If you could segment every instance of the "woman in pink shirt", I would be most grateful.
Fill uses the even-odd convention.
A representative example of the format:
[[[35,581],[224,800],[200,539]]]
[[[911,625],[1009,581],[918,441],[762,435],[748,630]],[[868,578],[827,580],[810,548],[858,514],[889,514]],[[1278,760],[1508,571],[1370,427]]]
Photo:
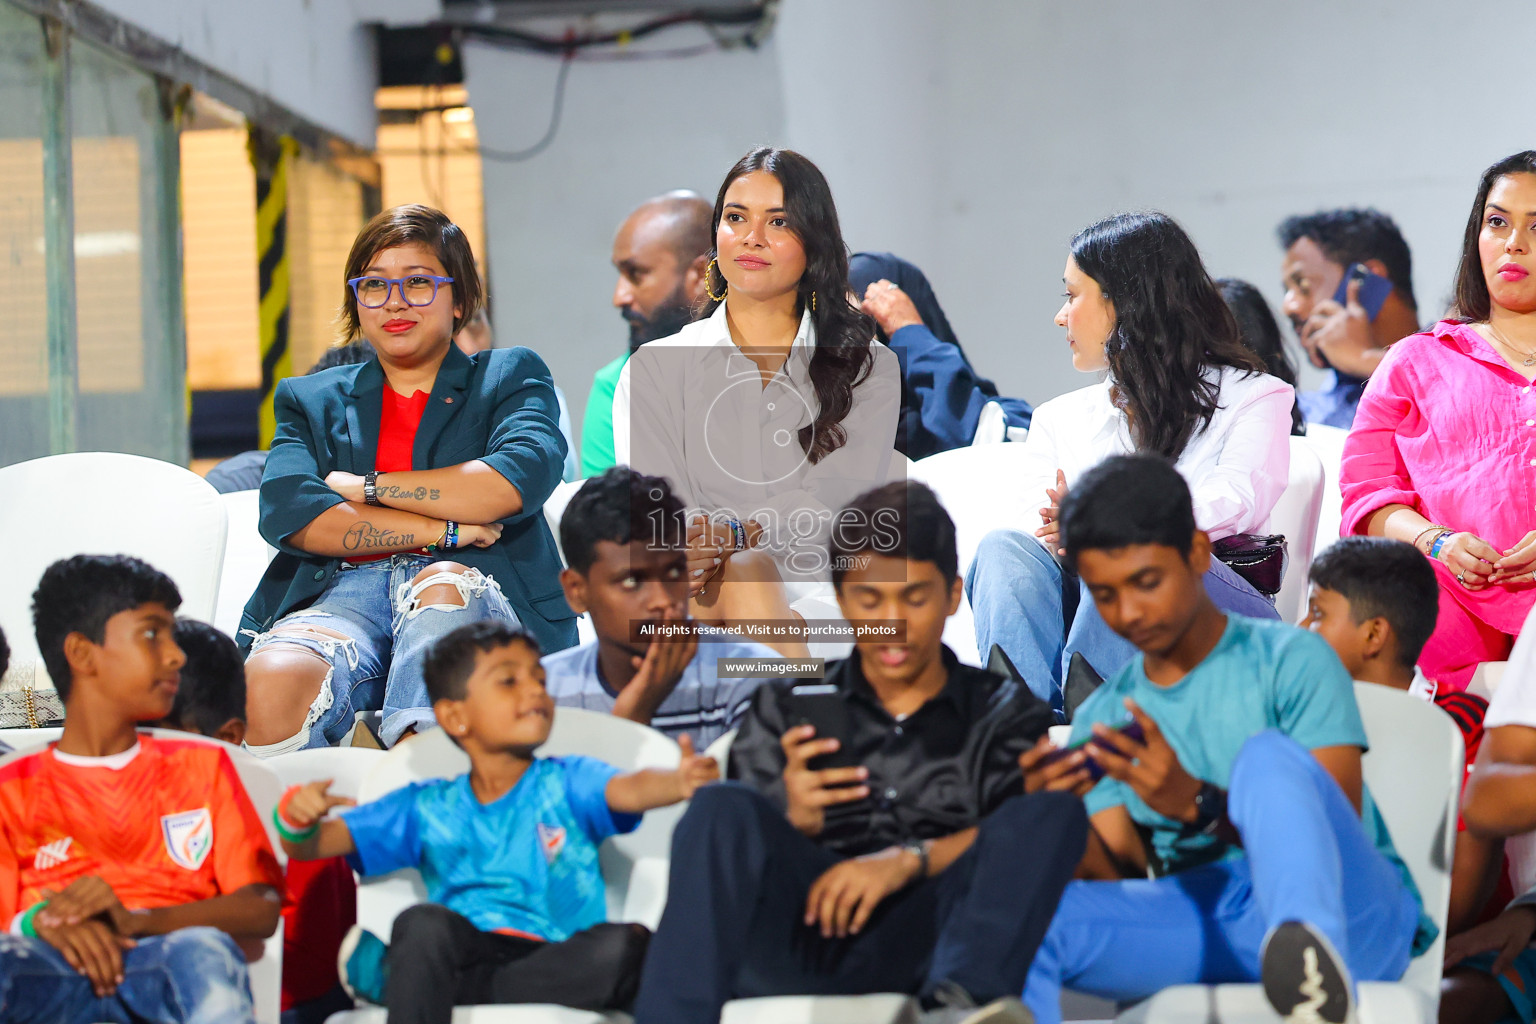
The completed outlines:
[[[1345,445],[1342,464],[1343,533],[1385,536],[1413,543],[1434,563],[1440,594],[1438,626],[1419,659],[1423,672],[1447,688],[1464,689],[1479,662],[1504,660],[1536,598],[1536,374],[1536,151],[1526,151],[1500,161],[1484,173],[1466,230],[1456,289],[1456,316],[1392,345],[1370,382]]]

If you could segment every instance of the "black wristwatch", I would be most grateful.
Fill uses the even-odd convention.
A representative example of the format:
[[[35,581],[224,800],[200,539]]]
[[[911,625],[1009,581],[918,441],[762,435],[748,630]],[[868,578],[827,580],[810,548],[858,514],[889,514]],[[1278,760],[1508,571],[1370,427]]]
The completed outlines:
[[[1209,835],[1217,835],[1222,829],[1223,824],[1228,822],[1227,813],[1227,792],[1209,782],[1203,782],[1195,798],[1196,818],[1192,826],[1201,833]]]
[[[379,507],[382,503],[378,500],[377,485],[378,471],[371,471],[364,475],[364,499],[366,504]]]

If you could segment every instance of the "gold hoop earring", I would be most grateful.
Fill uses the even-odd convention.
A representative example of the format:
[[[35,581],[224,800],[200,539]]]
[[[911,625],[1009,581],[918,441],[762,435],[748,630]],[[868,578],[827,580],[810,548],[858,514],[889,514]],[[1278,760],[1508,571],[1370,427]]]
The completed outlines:
[[[724,301],[728,294],[728,283],[718,295],[713,292],[712,285],[713,275],[718,272],[717,260],[712,258],[706,268],[705,279],[706,294],[712,301],[719,302]],[[724,280],[721,273],[722,282]]]

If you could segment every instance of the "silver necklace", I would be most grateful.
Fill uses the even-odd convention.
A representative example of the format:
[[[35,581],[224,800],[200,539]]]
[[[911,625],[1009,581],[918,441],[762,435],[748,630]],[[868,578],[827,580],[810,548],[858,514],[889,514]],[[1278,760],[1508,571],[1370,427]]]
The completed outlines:
[[[1523,357],[1522,365],[1529,367],[1536,366],[1536,353],[1525,351],[1515,347],[1502,337],[1490,322],[1489,331],[1494,340],[1507,349]]]

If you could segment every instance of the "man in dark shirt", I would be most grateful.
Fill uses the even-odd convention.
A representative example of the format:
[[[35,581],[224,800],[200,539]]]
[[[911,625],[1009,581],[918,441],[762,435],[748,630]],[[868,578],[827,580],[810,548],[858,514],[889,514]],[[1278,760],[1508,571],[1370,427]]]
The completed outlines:
[[[772,995],[910,992],[921,997],[933,1021],[1004,1024],[1031,1020],[1018,999],[1031,959],[1087,843],[1085,812],[1057,794],[1024,795],[1018,759],[1051,724],[1051,710],[1027,690],[983,670],[961,665],[941,643],[942,626],[961,600],[954,525],[930,489],[898,482],[865,494],[839,513],[831,532],[832,575],[843,615],[855,625],[900,620],[905,636],[858,639],[854,656],[830,667],[823,684],[779,682],[758,688],[729,755],[731,781],[699,791],[674,833],[668,905],[649,951],[635,1012],[636,1024],[713,1024],[730,998]],[[809,717],[841,735],[817,736]]]

